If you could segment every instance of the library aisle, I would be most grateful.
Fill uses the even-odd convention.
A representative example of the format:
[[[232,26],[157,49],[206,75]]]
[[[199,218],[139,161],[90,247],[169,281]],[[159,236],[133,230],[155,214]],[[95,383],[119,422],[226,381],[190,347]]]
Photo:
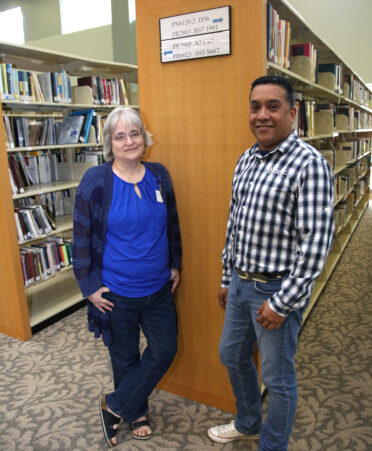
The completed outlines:
[[[294,429],[290,441],[289,451],[366,451],[372,449],[372,437],[370,421],[372,414],[372,358],[370,325],[372,320],[372,239],[372,206],[368,206],[332,276],[328,282],[301,333],[296,361],[299,387],[299,401]],[[0,364],[1,370],[0,395],[0,450],[13,451],[86,450],[95,451],[106,449],[98,413],[98,398],[100,391],[111,389],[111,370],[107,351],[100,340],[95,340],[86,327],[86,313],[84,308],[36,334],[29,341],[23,342],[0,334]],[[155,391],[150,400],[150,417],[155,433],[151,441],[144,443],[131,439],[127,425],[121,424],[117,450],[143,450],[156,449],[179,450],[256,450],[258,445],[239,442],[222,445],[211,442],[206,435],[207,427],[228,421],[233,417],[230,413],[200,404],[163,391]],[[267,399],[263,403],[266,410]]]

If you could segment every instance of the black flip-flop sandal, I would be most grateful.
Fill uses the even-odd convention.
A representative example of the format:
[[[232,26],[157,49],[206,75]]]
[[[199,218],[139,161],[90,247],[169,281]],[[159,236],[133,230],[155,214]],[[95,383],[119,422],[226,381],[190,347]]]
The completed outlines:
[[[106,441],[110,447],[116,446],[117,443],[113,443],[112,439],[116,437],[118,432],[118,428],[114,428],[114,426],[120,424],[121,418],[116,416],[108,411],[105,399],[106,395],[102,393],[99,400],[99,408],[102,427],[104,435]]]
[[[129,425],[131,433],[131,435],[134,439],[141,440],[146,440],[151,438],[153,434],[151,431],[151,433],[144,436],[140,436],[136,434],[133,432],[144,426],[146,426],[150,427],[149,422],[147,419],[144,420],[133,423],[130,423]]]

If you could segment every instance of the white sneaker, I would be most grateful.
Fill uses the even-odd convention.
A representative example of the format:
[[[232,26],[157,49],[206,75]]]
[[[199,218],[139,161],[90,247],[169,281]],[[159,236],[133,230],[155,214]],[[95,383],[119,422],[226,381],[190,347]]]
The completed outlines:
[[[249,440],[254,440],[259,439],[260,434],[254,434],[246,435],[239,432],[235,427],[235,422],[233,419],[230,423],[218,426],[213,427],[208,429],[208,435],[210,439],[216,442],[221,443],[227,443],[233,441],[242,439]]]

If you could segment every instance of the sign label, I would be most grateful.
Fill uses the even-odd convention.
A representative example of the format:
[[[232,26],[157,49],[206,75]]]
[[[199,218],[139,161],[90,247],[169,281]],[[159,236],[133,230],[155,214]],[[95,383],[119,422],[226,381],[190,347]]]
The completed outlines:
[[[230,29],[230,6],[222,7],[159,19],[160,31],[160,41],[161,61],[162,63],[215,56],[218,56],[231,54]]]

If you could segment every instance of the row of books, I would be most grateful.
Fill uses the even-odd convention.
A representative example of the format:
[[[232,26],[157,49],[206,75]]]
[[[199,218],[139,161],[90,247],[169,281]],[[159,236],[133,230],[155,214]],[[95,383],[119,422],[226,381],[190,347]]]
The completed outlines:
[[[40,238],[47,235],[53,230],[55,230],[55,226],[53,221],[45,209],[40,205],[32,205],[21,208],[15,208],[14,212],[17,229],[19,243],[23,243],[25,241]]]
[[[110,79],[99,76],[89,76],[78,78],[78,87],[84,87],[88,86],[91,90],[89,92],[91,96],[91,100],[94,104],[101,105],[129,105],[129,102],[126,88],[124,80],[115,78]],[[75,88],[74,91],[74,103],[91,103],[87,100],[85,100],[85,93],[83,88],[80,95],[80,90]]]
[[[105,120],[105,115],[98,114],[93,109],[78,111],[72,112],[69,116],[59,119],[52,117],[33,119],[25,117],[11,117],[3,115],[5,128],[7,145],[8,149],[14,149],[18,147],[30,147],[55,145],[82,144],[90,142],[94,143],[98,143],[102,142],[102,132]]]
[[[81,110],[72,112],[70,116],[65,117],[62,123],[60,132],[59,133],[58,144],[66,144],[91,143],[100,144],[103,140],[103,129],[107,115],[105,114],[99,114],[92,109],[83,111]]]
[[[60,132],[58,138],[58,143],[63,145],[68,144],[87,143],[92,122],[94,113],[93,109],[82,111],[74,111],[68,116],[64,118],[62,123]]]
[[[294,72],[313,83],[318,83],[319,63],[319,55],[318,51],[311,42],[307,43],[301,43],[291,44],[291,54],[290,69]]]
[[[303,98],[301,93],[295,93],[295,97],[296,117],[294,122],[294,126],[300,137],[308,137],[326,134],[331,134],[336,131],[353,131],[363,129],[368,129],[372,128],[372,115],[366,112],[355,109],[348,105],[336,105],[332,103],[317,103],[312,100],[307,100]]]
[[[370,138],[362,138],[362,139],[350,141],[338,141],[336,148],[328,149],[330,148],[324,149],[320,148],[319,151],[327,161],[331,169],[335,172],[355,162],[355,166],[357,171],[357,176],[359,177],[367,171],[367,159],[365,158],[357,161],[360,156],[365,155],[370,147]]]
[[[292,39],[292,28],[290,23],[279,16],[278,12],[274,9],[271,3],[267,1],[267,60],[292,71],[310,81],[321,85],[362,105],[369,106],[371,99],[371,95],[368,89],[352,74],[345,74],[343,65],[337,62],[328,61],[320,63],[318,51],[311,42],[299,42]]]
[[[355,109],[348,105],[336,105],[332,103],[327,103],[323,104],[315,104],[315,134],[325,134],[332,133],[335,131],[352,131],[371,128],[372,124],[372,115],[366,112]]]
[[[278,13],[273,7],[270,2],[267,2],[267,59],[271,62],[279,65],[289,70],[290,65],[290,50],[291,28],[290,22],[284,20],[280,18]]]
[[[24,155],[20,152],[9,154],[8,160],[10,180],[13,194],[19,194],[24,193],[24,188],[27,186],[37,185],[43,183],[48,183],[60,180],[60,168],[59,163],[65,162],[65,155],[63,150],[46,150],[44,151],[32,152],[28,155]]]
[[[308,137],[314,135],[314,108],[315,102],[308,100],[303,99],[301,93],[295,93],[295,100],[296,114],[295,119],[293,124],[293,128],[297,131],[298,136],[303,137]]]
[[[341,95],[344,93],[344,71],[342,63],[324,63],[318,65],[318,83],[328,89],[337,93]]]
[[[348,178],[342,175],[343,174],[338,174],[334,179],[334,203],[337,204],[341,201],[347,198],[347,197],[349,193]]]
[[[367,191],[369,188],[369,184],[367,175],[361,179],[359,181],[355,186],[353,192],[352,191],[354,206],[356,206],[357,205],[362,197]]]
[[[62,269],[72,265],[72,261],[71,240],[68,240],[61,237],[49,237],[45,240],[29,246],[22,246],[20,253],[22,267],[25,285],[28,286],[33,284],[41,280],[46,279]]]
[[[62,122],[61,120],[57,121],[52,117],[50,117],[43,119],[31,119],[24,117],[11,117],[3,115],[6,135],[7,147],[10,149],[18,147],[27,147],[51,145],[56,145]]]
[[[333,213],[336,235],[341,232],[341,231],[347,223],[348,219],[352,214],[355,208],[358,204],[363,195],[366,193],[369,187],[368,177],[362,177],[354,186],[352,190],[348,192],[346,196],[342,197],[342,201],[337,203],[334,208],[334,213]],[[345,177],[340,177],[339,176],[340,180],[345,179]]]
[[[0,92],[1,100],[16,100],[30,102],[63,103],[82,103],[105,105],[129,105],[129,101],[125,84],[122,79],[93,76],[82,77],[77,79],[78,87],[89,86],[91,90],[91,98],[82,102],[81,97],[81,93],[84,97],[84,90],[77,89],[73,96],[70,75],[64,70],[56,72],[40,72],[28,71],[15,68],[11,63],[0,63]]]
[[[1,100],[12,100],[44,102],[71,103],[71,84],[70,77],[66,71],[42,73],[38,73],[14,68],[11,63],[1,63],[0,86]]]
[[[340,202],[335,206],[333,214],[335,231],[336,236],[338,235],[347,223],[347,219],[348,217],[352,212],[353,208],[352,203],[351,201],[347,202],[345,199],[344,201]]]
[[[354,74],[344,74],[344,86],[347,86],[347,89],[344,89],[344,96],[358,103],[364,105],[368,107],[370,106],[371,97],[370,93],[359,80],[354,77]]]
[[[291,45],[291,57],[290,66],[291,70],[309,81],[316,83],[357,103],[369,107],[371,99],[371,94],[367,88],[357,79],[351,74],[344,74],[344,69],[342,63],[318,63],[318,53],[314,48],[313,43],[307,43],[297,44]]]
[[[27,197],[16,200],[15,204],[15,208],[23,208],[36,205],[41,205],[44,210],[48,215],[48,219],[50,223],[52,228],[55,229],[56,225],[54,221],[59,217],[72,214],[72,198],[71,189],[66,190],[61,190],[42,194],[38,194],[31,197]]]
[[[91,163],[95,165],[99,165],[104,163],[103,151],[101,150],[91,150],[85,149],[83,150],[78,151],[80,152],[75,152],[75,161],[80,162]]]

